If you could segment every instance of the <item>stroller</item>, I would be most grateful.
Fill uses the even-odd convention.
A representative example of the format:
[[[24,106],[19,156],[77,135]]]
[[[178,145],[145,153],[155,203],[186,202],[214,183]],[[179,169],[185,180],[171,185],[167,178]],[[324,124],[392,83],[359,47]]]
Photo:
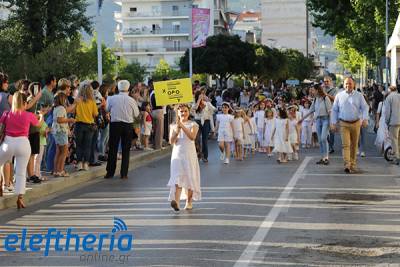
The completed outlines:
[[[377,135],[375,143],[379,152],[383,154],[384,158],[388,161],[391,162],[395,160],[395,154],[392,148],[392,146],[389,134],[388,128],[386,124],[383,120],[381,120],[377,131]]]

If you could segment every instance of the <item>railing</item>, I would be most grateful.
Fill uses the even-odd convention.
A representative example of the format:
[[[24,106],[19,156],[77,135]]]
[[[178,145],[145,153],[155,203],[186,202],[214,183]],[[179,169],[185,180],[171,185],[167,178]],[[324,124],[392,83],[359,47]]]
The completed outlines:
[[[189,29],[187,28],[174,28],[152,29],[134,28],[130,28],[123,31],[123,35],[146,35],[155,34],[153,35],[162,34],[189,34]]]
[[[132,47],[127,47],[123,48],[123,52],[142,52],[146,53],[163,52],[184,52],[189,48],[187,47],[181,46],[183,47],[136,47],[138,48]]]
[[[119,12],[120,15],[117,15],[117,16],[129,18],[152,17],[181,17],[179,16],[185,17],[189,17],[189,11],[185,12],[181,11],[171,11],[169,12],[161,12],[163,13],[155,12],[144,13],[140,12],[127,12],[121,13]]]

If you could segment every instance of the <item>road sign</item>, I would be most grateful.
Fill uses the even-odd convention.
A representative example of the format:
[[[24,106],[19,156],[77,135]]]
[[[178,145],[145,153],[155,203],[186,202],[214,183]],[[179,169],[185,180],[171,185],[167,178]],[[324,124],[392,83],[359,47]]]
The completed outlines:
[[[298,80],[286,80],[286,84],[290,86],[296,86],[300,84],[300,81]]]
[[[168,81],[156,82],[154,84],[156,103],[157,106],[164,106],[174,104],[190,103],[193,102],[193,97],[191,80],[189,77],[185,79],[172,80]]]

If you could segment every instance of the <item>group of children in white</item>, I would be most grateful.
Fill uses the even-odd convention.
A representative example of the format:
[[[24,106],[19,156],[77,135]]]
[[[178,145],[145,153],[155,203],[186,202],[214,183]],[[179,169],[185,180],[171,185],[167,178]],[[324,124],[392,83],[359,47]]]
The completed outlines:
[[[257,151],[261,153],[265,153],[271,158],[275,152],[278,156],[277,161],[281,163],[299,159],[299,149],[301,144],[303,148],[309,148],[316,145],[315,136],[316,130],[313,126],[313,116],[307,116],[310,112],[310,103],[307,99],[302,106],[293,105],[288,107],[281,106],[273,107],[273,99],[266,99],[246,111],[242,109],[233,110],[229,103],[222,103],[222,114],[217,114],[216,123],[216,130],[218,134],[218,141],[221,154],[221,159],[225,164],[229,164],[232,152],[235,158],[240,161]]]

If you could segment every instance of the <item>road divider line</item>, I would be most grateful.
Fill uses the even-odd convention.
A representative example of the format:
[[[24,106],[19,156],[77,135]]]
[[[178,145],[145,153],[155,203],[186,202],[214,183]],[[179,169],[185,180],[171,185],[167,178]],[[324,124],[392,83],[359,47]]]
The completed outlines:
[[[233,267],[242,267],[249,266],[259,248],[263,243],[269,232],[276,220],[283,210],[283,206],[287,205],[290,201],[290,195],[292,191],[296,185],[298,181],[303,175],[305,169],[313,157],[306,157],[296,171],[282,192],[272,208],[264,220],[260,225],[257,231]]]

